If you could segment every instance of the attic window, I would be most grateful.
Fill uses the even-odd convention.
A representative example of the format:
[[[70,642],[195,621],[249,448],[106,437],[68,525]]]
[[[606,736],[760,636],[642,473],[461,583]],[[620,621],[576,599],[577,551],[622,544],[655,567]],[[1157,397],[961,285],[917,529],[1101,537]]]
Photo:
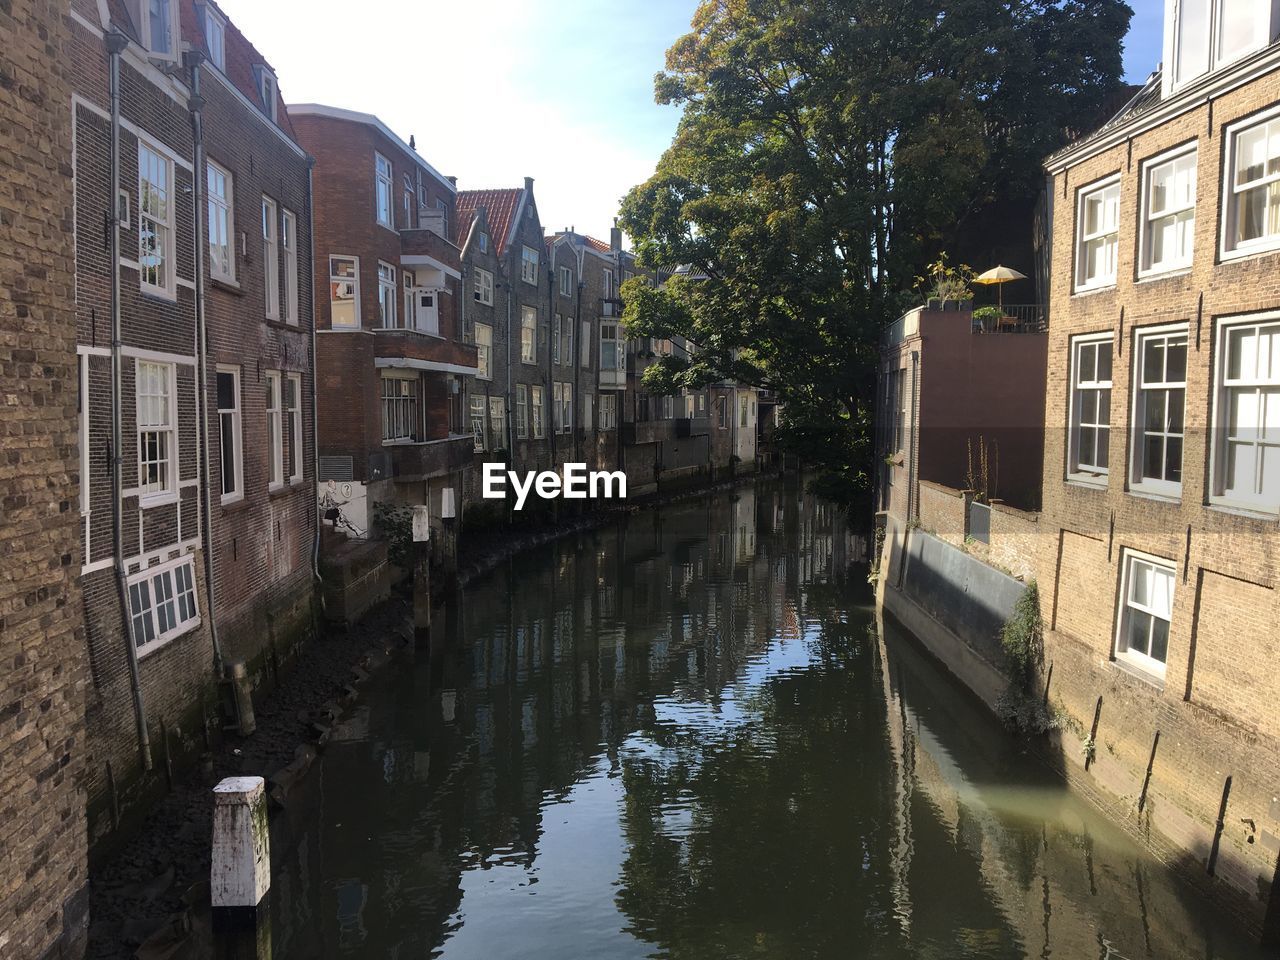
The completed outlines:
[[[175,60],[177,56],[177,45],[176,29],[179,22],[177,0],[127,0],[128,11],[137,30],[139,42],[147,49],[152,57],[159,59]]]
[[[225,73],[226,69],[225,48],[225,22],[211,6],[205,5],[203,11],[204,32],[210,61],[220,70]]]
[[[264,65],[257,66],[259,92],[265,112],[274,123],[277,119],[277,108],[278,90],[276,77],[272,71]]]
[[[479,250],[483,253],[488,251],[488,234],[481,233],[478,237]]]

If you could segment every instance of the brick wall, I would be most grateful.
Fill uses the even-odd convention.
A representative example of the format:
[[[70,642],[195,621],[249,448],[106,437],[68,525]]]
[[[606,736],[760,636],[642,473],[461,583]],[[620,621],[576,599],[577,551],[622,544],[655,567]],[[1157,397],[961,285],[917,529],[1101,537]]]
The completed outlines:
[[[0,112],[7,133],[0,140],[0,161],[7,187],[0,195],[0,392],[7,406],[0,474],[0,550],[5,558],[0,579],[0,875],[0,955],[14,958],[77,956],[87,924],[84,717],[86,672],[77,576],[81,555],[79,541],[75,326],[72,249],[71,88],[66,69],[72,50],[64,3],[51,0],[15,0],[0,7]]]
[[[1052,162],[1053,249],[1040,574],[1055,701],[1087,735],[1101,696],[1097,763],[1088,775],[1121,814],[1147,835],[1162,838],[1193,874],[1206,878],[1220,804],[1231,780],[1212,889],[1240,893],[1248,921],[1256,925],[1275,891],[1274,878],[1280,846],[1280,809],[1274,799],[1280,776],[1280,716],[1273,707],[1280,680],[1273,626],[1280,612],[1275,595],[1278,549],[1274,505],[1251,516],[1216,503],[1218,465],[1213,460],[1217,334],[1225,317],[1280,309],[1280,252],[1263,252],[1237,260],[1222,257],[1224,160],[1231,153],[1226,127],[1280,101],[1280,71],[1273,68],[1247,83],[1178,96],[1164,122],[1151,126],[1140,118],[1111,130],[1117,141]],[[1181,489],[1155,497],[1133,490],[1134,354],[1139,331],[1162,324],[1181,324],[1188,337]],[[1195,144],[1197,179],[1192,264],[1186,269],[1152,277],[1141,276],[1142,164],[1176,147]],[[1129,670],[1116,656],[1124,551],[1139,551],[1162,559],[1174,569],[1172,613],[1164,678]],[[1114,350],[1110,414],[1109,473],[1101,478],[1076,478],[1067,459],[1072,337],[1104,333]],[[1116,175],[1120,186],[1116,284],[1088,293],[1076,293],[1076,207],[1080,189]],[[1158,732],[1147,802],[1140,817],[1135,806]]]

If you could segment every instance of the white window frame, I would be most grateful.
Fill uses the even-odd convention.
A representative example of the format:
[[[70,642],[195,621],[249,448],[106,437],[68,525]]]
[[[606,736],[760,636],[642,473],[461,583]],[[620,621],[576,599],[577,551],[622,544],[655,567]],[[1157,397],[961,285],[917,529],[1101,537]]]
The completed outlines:
[[[133,633],[137,657],[142,658],[200,625],[199,600],[194,561],[192,555],[185,555],[176,559],[139,571],[128,578],[127,587],[130,603],[129,614],[133,622]],[[171,605],[172,624],[163,630],[157,613],[161,604]],[[162,603],[157,595],[157,581],[161,582],[169,593]],[[138,604],[144,597],[146,605],[139,610]],[[138,631],[150,629],[150,639],[144,639],[147,633]]]
[[[279,216],[277,202],[264,194],[262,202],[263,261],[264,305],[265,315],[268,320],[278,321],[280,317],[279,248]]]
[[[266,403],[268,474],[268,490],[275,490],[283,488],[284,482],[282,388],[280,371],[266,371],[267,398]]]
[[[478,236],[478,245],[481,253],[488,253],[488,234],[481,232]]]
[[[572,297],[572,273],[569,267],[562,265],[559,269],[559,292],[561,296],[568,297]]]
[[[474,326],[474,337],[477,350],[477,378],[488,381],[492,380],[492,327],[488,324],[477,322]]]
[[[597,425],[599,430],[612,430],[617,428],[617,415],[616,394],[610,393],[600,393],[599,399]]]
[[[1177,437],[1182,450],[1179,472],[1180,478],[1186,458],[1186,402],[1187,386],[1185,364],[1190,361],[1188,324],[1180,323],[1137,329],[1133,338],[1130,419],[1131,451],[1129,469],[1131,491],[1163,497],[1180,498],[1182,491],[1181,479],[1176,481],[1144,477],[1145,441],[1148,434],[1144,426],[1147,400],[1144,392],[1149,389],[1161,391],[1182,390],[1182,430],[1180,434],[1170,429],[1167,407],[1164,430],[1150,432],[1168,439]],[[1187,358],[1184,364],[1184,376],[1182,381],[1156,381],[1149,388],[1145,380],[1144,357],[1146,345],[1150,340],[1183,338]]]
[[[211,278],[231,283],[236,281],[234,195],[234,177],[228,170],[212,160],[207,160],[206,187],[208,203],[208,248]],[[225,264],[217,253],[218,249],[225,250]],[[215,243],[215,235],[220,235],[222,244]],[[221,181],[220,190],[217,185]]]
[[[303,428],[303,407],[302,378],[300,373],[288,373],[285,381],[292,386],[293,406],[289,406],[287,394],[285,400],[285,413],[290,419],[292,434],[290,445],[290,453],[291,469],[288,479],[291,484],[302,482],[304,474],[304,461],[305,439]]]
[[[561,401],[560,432],[568,434],[573,431],[573,384],[569,382],[561,382]]]
[[[277,122],[278,82],[274,73],[264,65],[258,65],[258,80],[259,92],[265,113],[273,122]]]
[[[176,61],[181,43],[180,12],[177,0],[159,0],[161,6],[167,13],[167,26],[168,36],[164,38],[153,37],[149,0],[128,0],[129,12],[137,28],[139,41],[153,59]]]
[[[537,250],[524,244],[522,248],[521,263],[521,279],[525,282],[536,286],[538,282],[539,255]]]
[[[137,487],[140,507],[158,506],[176,501],[178,494],[179,455],[177,418],[176,369],[173,363],[136,359],[135,364],[135,419],[138,464]],[[144,479],[146,463],[151,462],[144,457],[144,434],[157,434],[164,444],[164,456],[158,456],[154,462],[164,465],[162,485],[154,489],[148,489]],[[164,377],[164,394],[143,394],[145,370],[161,371]],[[163,399],[166,412],[163,420],[148,418],[144,424],[142,411],[145,397]]]
[[[222,407],[220,395],[215,387],[215,397],[218,402],[217,408],[219,431],[219,466],[222,492],[220,502],[226,504],[242,500],[245,494],[243,463],[243,404],[241,388],[241,370],[238,366],[218,365],[216,369],[215,386],[217,376],[230,375],[233,379],[234,407]],[[223,428],[223,417],[228,417],[230,423],[232,471],[232,490],[227,492],[226,462],[227,442],[226,432]]]
[[[600,328],[599,348],[600,364],[599,370],[624,370],[626,360],[625,333],[621,324],[613,322],[602,322]],[[612,347],[614,360],[610,363],[606,363],[605,356],[606,345]]]
[[[330,329],[339,330],[361,330],[360,257],[343,254],[329,254],[330,320]],[[351,301],[354,305],[353,323],[335,324],[333,306],[346,300],[335,300],[336,286],[350,284],[352,289]],[[350,263],[353,274],[349,277],[343,276],[334,269],[335,261]]]
[[[521,362],[528,364],[537,364],[537,307],[522,304],[520,329],[521,341]]]
[[[562,318],[560,313],[554,313],[552,321],[551,341],[552,362],[558,365],[561,361],[561,350]]]
[[[222,72],[226,73],[225,44],[225,33],[226,27],[225,20],[216,12],[211,4],[205,3],[203,10],[203,21],[204,33],[210,62]]]
[[[378,284],[379,328],[386,330],[398,329],[398,312],[397,308],[398,294],[396,275],[396,268],[391,264],[380,260],[377,262]]]
[[[1119,173],[1080,188],[1077,194],[1074,252],[1075,260],[1075,277],[1074,292],[1079,293],[1110,288],[1116,286],[1118,275],[1118,264],[1121,190]],[[1108,237],[1112,238],[1112,268],[1110,274],[1088,279],[1086,273],[1088,259],[1086,255],[1087,245],[1101,241],[1104,245]],[[1114,222],[1108,225],[1106,221],[1106,211],[1111,201],[1104,198],[1103,203],[1102,229],[1091,233],[1085,233],[1085,211],[1088,200],[1100,194],[1109,194],[1114,190]]]
[[[509,446],[507,434],[505,417],[506,413],[505,406],[505,398],[497,396],[490,396],[488,400],[489,430],[491,441],[495,450],[506,450]]]
[[[478,453],[487,450],[487,404],[485,396],[479,393],[470,394],[469,410],[473,439],[473,451]]]
[[[420,377],[415,373],[388,370],[382,372],[379,384],[382,425],[381,432],[383,445],[394,445],[419,442],[422,420]],[[387,390],[390,384],[396,385],[392,391]],[[399,430],[392,429],[398,424],[403,429]],[[406,393],[402,390],[406,385],[410,388]],[[402,431],[405,426],[409,429],[407,434]]]
[[[175,166],[172,156],[151,141],[140,136],[137,141],[138,157],[138,224],[139,246],[138,258],[140,289],[144,292],[176,302],[177,296],[175,217]],[[146,227],[149,222],[152,226],[161,260],[156,266],[158,283],[148,279]],[[158,195],[162,211],[148,212],[147,200]],[[165,176],[165,185],[155,184],[146,178],[149,173],[161,173]],[[144,170],[144,160],[154,159],[156,164],[152,170]]]
[[[394,215],[393,192],[394,184],[392,163],[379,152],[375,152],[375,219],[378,224],[394,231]]]
[[[545,411],[544,388],[538,385],[531,385],[530,392],[531,434],[533,439],[543,439],[545,435]]]
[[[612,268],[607,268],[603,270],[603,285],[604,297],[607,299],[615,299],[617,292],[614,286],[614,274]]]
[[[1105,486],[1109,475],[1109,460],[1111,424],[1111,413],[1114,408],[1115,395],[1113,390],[1115,354],[1113,333],[1079,335],[1071,339],[1070,368],[1069,427],[1067,479],[1077,482]],[[1081,463],[1080,436],[1082,427],[1092,427],[1096,432],[1105,428],[1107,433],[1106,449],[1108,453],[1108,464]],[[1096,393],[1101,397],[1102,391],[1108,391],[1108,417],[1104,427],[1095,410],[1093,423],[1083,423],[1083,395],[1085,391]],[[1109,346],[1111,354],[1111,376],[1104,379],[1097,376],[1098,351],[1101,346]],[[1079,380],[1083,369],[1082,354],[1087,350],[1092,351],[1094,376],[1089,380]],[[899,419],[895,424],[895,430],[902,430]],[[898,371],[900,384],[903,371]]]
[[[481,268],[475,268],[475,279],[474,288],[476,301],[485,305],[492,306],[494,302],[494,288],[492,272]]]
[[[1260,351],[1254,350],[1254,369],[1251,376],[1244,369],[1235,379],[1229,376],[1232,333],[1280,327],[1280,310],[1235,317],[1218,321],[1214,371],[1214,391],[1211,415],[1214,426],[1210,448],[1210,504],[1264,514],[1273,519],[1280,511],[1280,497],[1267,498],[1265,481],[1257,483],[1266,460],[1259,455],[1267,448],[1280,448],[1280,436],[1267,438],[1265,428],[1268,408],[1274,405],[1280,409],[1280,349],[1267,359],[1271,369],[1270,376],[1260,375],[1259,370],[1264,362]],[[1230,460],[1229,444],[1246,441],[1255,448],[1255,485],[1252,493],[1228,492],[1226,483]],[[1256,419],[1263,429],[1255,429],[1253,436],[1239,439],[1232,436],[1230,401],[1233,391],[1254,391],[1255,397]]]
[[[526,384],[515,384],[516,439],[527,439],[529,431],[528,393]]]
[[[1275,139],[1280,152],[1280,105],[1230,125],[1226,128],[1224,140],[1226,147],[1223,168],[1221,241],[1220,254],[1223,259],[1235,259],[1280,249],[1280,163],[1274,173],[1267,172],[1265,162],[1263,175],[1241,189],[1236,182],[1236,167],[1240,137],[1264,126],[1267,140]],[[1274,214],[1277,231],[1249,240],[1237,240],[1239,225],[1238,198],[1260,188],[1273,196],[1278,211]]]
[[[1187,73],[1182,72],[1181,56],[1182,26],[1184,3],[1180,0],[1170,6],[1166,35],[1167,93],[1173,92],[1226,67],[1264,48],[1272,39],[1272,4],[1263,2],[1250,3],[1246,8],[1253,16],[1253,35],[1250,41],[1233,51],[1224,51],[1223,46],[1226,36],[1224,22],[1227,6],[1222,0],[1203,0],[1205,23],[1192,24],[1192,33],[1198,45],[1194,52],[1196,59]]]
[[[1121,579],[1117,610],[1115,635],[1113,641],[1113,658],[1162,682],[1166,679],[1168,647],[1172,632],[1173,606],[1176,600],[1177,562],[1125,548],[1121,552]],[[1164,610],[1152,602],[1140,602],[1131,597],[1134,585],[1134,566],[1150,570],[1154,576],[1168,577],[1168,627],[1165,640],[1165,660],[1161,661],[1144,652],[1129,648],[1127,641],[1132,611],[1152,618],[1148,630],[1149,644],[1153,641],[1156,627],[1154,620],[1165,620]],[[1153,575],[1152,586],[1156,582]]]
[[[1198,144],[1191,143],[1155,156],[1143,163],[1141,178],[1141,201],[1139,277],[1156,276],[1189,269],[1193,264],[1197,198],[1198,194]],[[1190,160],[1190,179],[1191,195],[1188,201],[1174,199],[1158,210],[1154,208],[1152,190],[1156,174],[1166,168],[1172,168],[1176,172],[1179,166],[1184,166]],[[1156,221],[1174,220],[1178,230],[1186,235],[1188,251],[1184,256],[1173,257],[1159,263],[1153,260],[1156,231],[1154,227]]]
[[[285,285],[284,320],[288,325],[299,325],[298,249],[298,218],[294,212],[284,208],[282,215],[281,245],[284,253],[284,277]]]

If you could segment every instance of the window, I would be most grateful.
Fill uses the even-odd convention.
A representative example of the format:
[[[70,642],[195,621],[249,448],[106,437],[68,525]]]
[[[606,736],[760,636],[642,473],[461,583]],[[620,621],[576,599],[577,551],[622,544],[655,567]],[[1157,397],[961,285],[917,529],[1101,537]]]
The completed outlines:
[[[484,380],[492,380],[492,328],[489,324],[475,323],[475,341],[477,349],[477,377]]]
[[[198,614],[193,562],[189,556],[175,562],[148,569],[130,578],[128,586],[134,640],[139,656],[144,655],[195,626],[198,621]]]
[[[268,320],[278,320],[280,315],[279,253],[278,248],[277,217],[277,208],[274,201],[264,196],[262,200],[263,262],[263,273],[265,296],[265,314]]]
[[[413,223],[413,211],[415,204],[415,192],[413,182],[406,173],[403,177],[403,188],[402,193],[403,215],[402,223],[406,229],[412,227]]]
[[[136,364],[136,417],[139,457],[138,488],[141,503],[168,501],[176,492],[176,464],[174,458],[177,448],[174,403],[174,368],[172,364],[138,360]]]
[[[1163,679],[1165,672],[1175,584],[1175,569],[1172,563],[1126,550],[1123,555],[1123,576],[1120,611],[1115,651],[1115,658]]]
[[[621,338],[621,332],[618,324],[609,322],[602,322],[600,337],[600,371],[608,371],[621,370],[625,368],[625,348]]]
[[[530,386],[530,393],[531,421],[532,436],[537,439],[544,438],[544,391],[542,386]]]
[[[744,428],[748,427],[748,399],[745,395],[740,398],[740,428]]]
[[[379,261],[378,266],[378,298],[380,326],[385,329],[396,328],[397,322],[396,299],[397,301],[395,268],[389,264]]]
[[[269,488],[277,488],[283,486],[283,432],[281,398],[281,377],[278,371],[269,371],[266,376],[266,391],[265,404],[267,424],[267,449],[269,472]]]
[[[277,120],[278,85],[275,75],[263,65],[259,65],[257,69],[259,85],[259,92],[266,115],[274,122]]]
[[[1225,250],[1246,253],[1261,249],[1270,249],[1280,245],[1280,116],[1230,133],[1229,193],[1224,203],[1224,215],[1227,220],[1224,231]]]
[[[906,443],[907,411],[906,392],[907,375],[905,367],[894,371],[893,384],[894,399],[893,448],[894,453],[903,450]]]
[[[527,387],[523,384],[517,384],[515,388],[516,416],[516,438],[524,439],[528,437],[528,404]]]
[[[294,325],[299,324],[298,281],[298,254],[297,217],[293,212],[287,210],[283,212],[282,229],[282,244],[284,252],[285,308],[285,322]]]
[[[1144,222],[1142,271],[1153,273],[1189,267],[1192,262],[1195,215],[1197,154],[1195,148],[1168,159],[1157,158],[1145,167],[1143,183]]]
[[[1174,496],[1180,494],[1187,348],[1187,332],[1185,327],[1141,332],[1136,337],[1135,360],[1137,368],[1135,378],[1133,487]]]
[[[561,296],[570,297],[572,294],[573,283],[571,270],[565,266],[559,267],[559,292]]]
[[[302,482],[304,470],[304,445],[302,403],[302,387],[300,374],[292,373],[287,375],[284,385],[285,389],[285,411],[288,417],[287,427],[289,432],[288,443],[290,454],[290,483]]]
[[[359,300],[359,281],[358,260],[352,257],[342,256],[329,256],[330,274],[331,302],[330,327],[336,329],[346,329],[360,327]]]
[[[485,305],[493,305],[494,299],[493,274],[489,271],[477,268],[475,272],[475,300]]]
[[[562,362],[566,365],[572,366],[574,357],[574,322],[572,317],[566,316],[563,321],[562,328],[563,336],[565,341],[562,352]]]
[[[605,269],[603,272],[603,294],[606,299],[613,299],[616,293],[614,286],[614,277],[612,269]]]
[[[580,363],[581,367],[589,369],[591,360],[591,326],[590,321],[585,320],[581,322],[580,352]]]
[[[524,363],[536,363],[537,356],[536,343],[537,310],[533,307],[524,304],[521,315],[521,358]]]
[[[1118,179],[1081,192],[1077,218],[1077,269],[1076,290],[1085,290],[1114,285],[1116,277],[1118,234],[1119,194],[1120,190]]]
[[[383,376],[381,381],[382,391],[382,419],[383,423],[382,438],[384,443],[412,441],[417,439],[418,409],[418,383],[416,377]]]
[[[391,163],[380,154],[375,154],[375,171],[376,175],[375,198],[376,223],[394,229],[392,202],[392,190],[393,184]]]
[[[441,216],[442,236],[449,237],[448,214],[448,207],[445,201],[441,199],[436,199],[436,207],[440,212]]]
[[[1072,344],[1072,392],[1070,414],[1070,435],[1069,474],[1095,479],[1107,476],[1109,467],[1110,417],[1112,380],[1113,343],[1111,333],[1095,337],[1077,338]]]
[[[1273,316],[1254,321],[1224,325],[1219,330],[1215,446],[1213,453],[1215,471],[1214,496],[1234,505],[1276,512],[1280,507],[1280,318]]]
[[[176,297],[174,237],[174,213],[172,203],[173,165],[171,160],[143,141],[138,140],[139,179],[139,263],[140,281],[143,291],[156,293],[171,299]]]
[[[129,14],[138,31],[140,43],[149,51],[152,57],[160,59],[177,59],[178,49],[176,30],[179,20],[177,0],[128,0]]]
[[[492,396],[489,400],[489,429],[495,449],[507,449],[505,421],[505,403],[503,398]]]
[[[600,430],[611,430],[617,427],[617,402],[616,395],[611,394],[601,394],[599,398],[599,407],[598,426]]]
[[[484,396],[473,394],[470,398],[470,416],[473,438],[473,448],[475,452],[483,452],[486,448],[486,400]]]
[[[1172,86],[1184,85],[1213,69],[1219,69],[1266,45],[1269,39],[1271,23],[1271,4],[1254,0],[1178,0],[1173,17],[1174,71]]]
[[[220,70],[225,73],[226,69],[225,54],[225,23],[210,4],[204,4],[204,32],[210,61]]]
[[[553,430],[558,433],[568,433],[572,431],[572,384],[565,382],[554,382],[552,396]]]
[[[561,334],[562,320],[561,315],[557,313],[553,316],[552,333],[552,341],[551,346],[553,363],[559,364],[561,361]]]
[[[235,281],[235,266],[233,254],[234,218],[233,179],[229,172],[211,161],[207,165],[208,223],[208,234],[211,277],[231,282]]]
[[[480,252],[484,253],[488,253],[488,234],[480,233],[478,237],[478,244]]]
[[[219,421],[221,465],[221,499],[223,503],[241,499],[244,493],[243,474],[243,448],[242,415],[240,401],[240,368],[218,366],[216,374],[217,409]]]
[[[538,281],[538,272],[539,256],[537,250],[525,245],[522,249],[521,277],[525,282],[536,285]]]
[[[723,396],[717,400],[718,414],[718,429],[728,429],[729,413],[727,397]]]

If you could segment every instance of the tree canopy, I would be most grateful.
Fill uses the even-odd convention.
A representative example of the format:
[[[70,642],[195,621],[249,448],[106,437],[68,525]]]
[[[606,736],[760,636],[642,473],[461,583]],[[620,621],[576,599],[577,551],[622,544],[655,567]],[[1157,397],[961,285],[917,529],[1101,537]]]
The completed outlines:
[[[784,405],[783,439],[821,470],[827,492],[848,503],[869,479],[876,354],[881,328],[909,304],[914,280],[939,253],[989,230],[991,209],[1028,220],[1043,182],[1043,157],[1103,119],[1099,113],[1121,84],[1121,42],[1132,12],[1122,0],[704,0],[693,18],[691,32],[675,41],[655,82],[656,100],[684,108],[676,134],[652,177],[624,197],[621,219],[642,265],[655,269],[687,267],[657,289],[635,279],[623,288],[628,336],[684,337],[694,350],[690,358],[665,357],[645,373],[646,390],[662,394],[730,377],[777,392]]]

